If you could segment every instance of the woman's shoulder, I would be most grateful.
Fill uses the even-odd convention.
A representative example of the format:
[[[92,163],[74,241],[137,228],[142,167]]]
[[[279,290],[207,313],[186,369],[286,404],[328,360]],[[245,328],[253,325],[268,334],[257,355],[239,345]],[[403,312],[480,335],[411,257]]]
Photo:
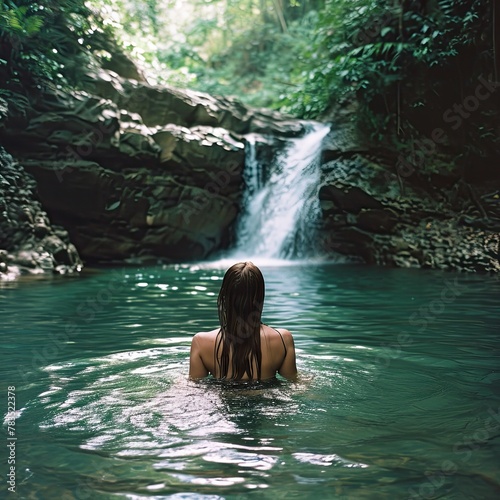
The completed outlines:
[[[270,336],[270,337],[275,339],[275,341],[284,342],[287,344],[293,339],[291,332],[288,329],[284,328],[279,328],[271,327],[267,325],[265,325],[268,329],[266,333]]]
[[[214,340],[221,329],[219,328],[209,331],[205,331],[196,333],[193,338],[195,338],[200,341],[207,340]]]
[[[282,336],[290,336],[292,335],[290,331],[288,329],[284,328],[278,328],[272,327],[268,325],[263,325],[265,326],[272,331],[281,335]]]
[[[275,328],[276,331],[282,335],[290,336],[292,335],[290,331],[288,329],[284,328]]]

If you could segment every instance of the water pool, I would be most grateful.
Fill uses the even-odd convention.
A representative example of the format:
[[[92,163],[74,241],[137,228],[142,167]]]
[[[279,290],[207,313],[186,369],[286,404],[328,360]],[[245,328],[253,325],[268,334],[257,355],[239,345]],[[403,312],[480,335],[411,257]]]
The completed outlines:
[[[231,389],[209,381],[198,383],[187,381],[189,344],[193,333],[217,326],[216,298],[226,266],[210,265],[86,270],[79,278],[22,281],[0,289],[2,320],[1,375],[5,441],[8,437],[7,393],[15,393],[15,480],[17,496],[29,499],[138,499],[337,498],[341,499],[458,498],[496,499],[500,497],[500,281],[494,277],[342,265],[293,263],[261,267],[268,287],[263,320],[272,326],[289,328],[294,334],[301,380],[297,385],[284,381],[263,389]],[[7,492],[9,448],[3,445],[1,492]]]

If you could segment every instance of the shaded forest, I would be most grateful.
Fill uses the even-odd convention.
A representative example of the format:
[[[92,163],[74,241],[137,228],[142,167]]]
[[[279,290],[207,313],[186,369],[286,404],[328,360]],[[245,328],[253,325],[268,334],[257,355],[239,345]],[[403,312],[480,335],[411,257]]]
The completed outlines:
[[[149,81],[221,95],[231,95],[251,106],[274,108],[303,118],[332,118],[336,110],[347,102],[356,101],[355,120],[368,136],[410,159],[399,167],[402,175],[410,169],[434,171],[443,168],[454,169],[461,175],[476,169],[479,160],[487,175],[496,175],[490,164],[499,153],[498,91],[498,18],[494,0],[465,1],[437,0],[356,0],[328,1],[244,0],[138,1],[134,0],[50,1],[7,0],[3,2],[0,18],[2,87],[20,84],[26,88],[49,83],[57,86],[84,87],[85,76],[93,66],[113,67],[119,57],[129,56],[136,60]],[[439,161],[439,152],[447,156],[445,168]],[[434,161],[430,162],[426,152],[431,150]]]

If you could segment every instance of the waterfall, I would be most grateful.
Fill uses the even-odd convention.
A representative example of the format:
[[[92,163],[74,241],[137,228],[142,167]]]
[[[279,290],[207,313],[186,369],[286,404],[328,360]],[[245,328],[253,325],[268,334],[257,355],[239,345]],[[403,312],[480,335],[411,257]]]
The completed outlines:
[[[256,151],[257,144],[252,136],[247,136],[248,147],[244,174],[246,189],[244,197],[244,208],[237,227],[237,243],[233,256],[252,256],[268,258],[281,258],[302,257],[308,242],[311,227],[319,211],[319,202],[315,194],[320,178],[320,166],[321,142],[329,131],[329,127],[321,124],[314,123],[304,137],[290,140],[288,145],[278,156],[271,168],[266,168],[258,162]],[[271,174],[263,175],[264,171]]]

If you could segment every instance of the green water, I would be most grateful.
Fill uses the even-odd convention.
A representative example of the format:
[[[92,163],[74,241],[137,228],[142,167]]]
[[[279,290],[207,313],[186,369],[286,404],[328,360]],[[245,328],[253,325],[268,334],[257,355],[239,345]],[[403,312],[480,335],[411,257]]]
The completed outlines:
[[[351,266],[297,265],[262,267],[268,289],[263,320],[272,326],[289,328],[294,335],[302,380],[295,385],[282,380],[276,386],[255,390],[232,389],[210,382],[194,383],[187,380],[189,344],[194,332],[216,327],[216,298],[225,268],[189,266],[91,270],[76,278],[28,281],[0,289],[2,345],[0,366],[2,415],[6,416],[8,387],[15,386],[16,407],[15,436],[16,495],[7,492],[8,426],[3,426],[0,497],[35,499],[144,499],[301,498],[392,499],[407,498],[500,499],[500,281],[493,277]]]

